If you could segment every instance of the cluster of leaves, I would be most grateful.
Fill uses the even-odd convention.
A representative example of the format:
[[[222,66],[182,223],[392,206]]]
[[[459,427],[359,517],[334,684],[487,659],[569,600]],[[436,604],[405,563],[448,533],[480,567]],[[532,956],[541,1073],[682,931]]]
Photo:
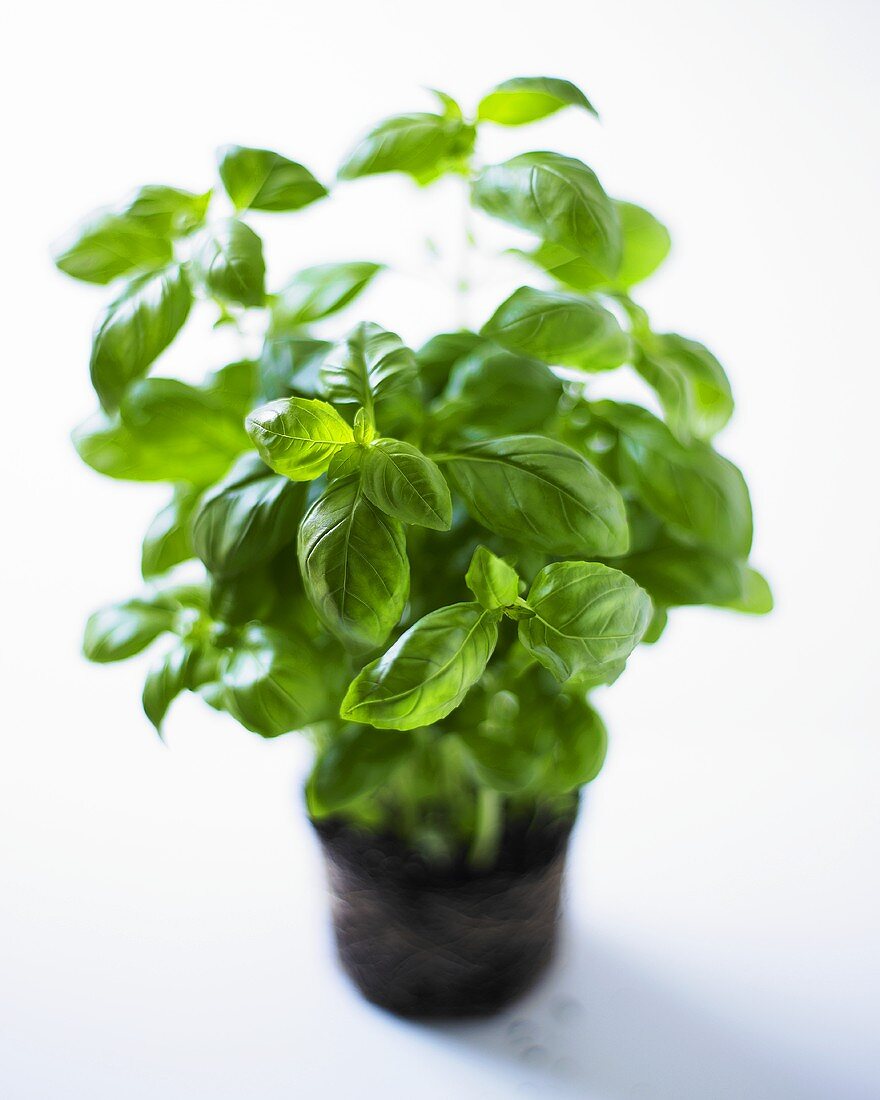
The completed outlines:
[[[531,151],[477,168],[474,145],[481,125],[520,126],[569,106],[596,114],[581,90],[558,78],[516,78],[489,91],[470,120],[452,98],[438,91],[439,110],[387,118],[363,137],[338,171],[340,181],[401,171],[423,186],[448,173],[465,178],[473,207],[535,236],[534,248],[519,254],[534,276],[499,305],[479,331],[440,332],[417,351],[377,324],[362,321],[338,340],[319,339],[310,328],[348,306],[382,271],[374,262],[323,264],[302,270],[277,292],[267,293],[261,240],[245,219],[249,211],[293,212],[325,198],[329,191],[305,167],[271,151],[230,146],[218,153],[222,192],[196,194],[165,186],[143,187],[120,206],[99,212],[57,248],[56,264],[76,279],[123,285],[96,325],[90,371],[101,409],[73,434],[84,462],[111,478],[172,483],[172,498],[152,522],[142,545],[146,593],[91,616],[84,651],[92,661],[122,660],[166,638],[144,687],[144,710],[158,729],[176,695],[190,689],[264,737],[305,729],[318,749],[307,796],[313,814],[342,813],[376,828],[391,827],[426,847],[450,845],[487,828],[486,795],[511,807],[564,804],[602,768],[607,734],[588,693],[618,678],[635,646],[659,639],[673,606],[708,604],[761,614],[773,605],[766,581],[748,565],[753,523],[743,475],[710,442],[734,410],[722,365],[704,345],[675,333],[656,333],[630,291],[662,264],[671,244],[665,227],[642,207],[609,198],[593,171],[577,158]],[[229,363],[195,386],[149,372],[186,321],[195,301],[215,303],[223,323],[255,309],[266,317],[260,360]],[[589,378],[628,365],[655,391],[662,419],[639,405],[590,398]],[[176,567],[194,558],[204,564],[204,580],[182,584]]]

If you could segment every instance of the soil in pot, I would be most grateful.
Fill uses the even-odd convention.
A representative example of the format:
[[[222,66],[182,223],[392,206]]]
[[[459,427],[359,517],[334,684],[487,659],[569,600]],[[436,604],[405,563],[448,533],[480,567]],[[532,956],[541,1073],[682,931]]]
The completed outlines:
[[[498,861],[491,871],[478,871],[469,866],[464,856],[439,869],[392,837],[363,832],[334,819],[314,822],[326,860],[335,935],[342,966],[369,1001],[398,1015],[416,1018],[457,1018],[493,1014],[525,991],[546,967],[554,952],[567,847],[574,819],[514,820],[507,825]]]

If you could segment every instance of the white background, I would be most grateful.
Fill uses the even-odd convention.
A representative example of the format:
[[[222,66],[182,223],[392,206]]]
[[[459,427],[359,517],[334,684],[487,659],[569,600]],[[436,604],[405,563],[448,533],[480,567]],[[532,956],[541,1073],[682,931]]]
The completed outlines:
[[[5,23],[2,254],[3,302],[2,765],[0,787],[0,1093],[6,1100],[344,1097],[497,1098],[575,1095],[588,1098],[875,1098],[880,1095],[878,965],[877,480],[878,154],[876,142],[878,8],[867,0],[697,2],[405,3],[82,3],[19,5]],[[164,750],[138,710],[144,663],[90,668],[78,654],[81,623],[92,607],[137,589],[139,533],[162,499],[157,489],[105,482],[78,463],[66,434],[93,406],[86,375],[90,326],[105,293],[61,278],[47,260],[48,242],[86,211],[148,180],[201,188],[211,181],[213,146],[228,141],[278,148],[328,179],[355,135],[382,114],[428,106],[419,85],[442,86],[470,103],[496,79],[538,72],[578,81],[604,114],[602,127],[575,111],[525,131],[492,134],[486,156],[549,146],[585,158],[614,194],[644,202],[671,226],[676,247],[666,269],[642,294],[657,323],[706,340],[730,370],[740,408],[719,446],[742,465],[754,489],[757,564],[773,579],[779,610],[765,621],[700,610],[678,612],[661,646],[640,652],[602,704],[614,737],[607,767],[590,792],[572,856],[565,948],[550,981],[498,1022],[433,1029],[397,1023],[359,1002],[331,961],[319,860],[296,794],[307,756],[293,739],[266,744],[187,698],[174,709]],[[445,186],[418,195],[405,181],[387,178],[355,184],[301,216],[254,219],[269,238],[270,286],[304,263],[345,258],[396,260],[410,277],[390,276],[363,304],[372,317],[413,341],[453,318],[451,297],[419,269],[426,232],[452,253],[460,236],[458,196]],[[166,366],[195,374],[222,361],[202,316]],[[483,281],[470,308],[477,323],[520,277]]]

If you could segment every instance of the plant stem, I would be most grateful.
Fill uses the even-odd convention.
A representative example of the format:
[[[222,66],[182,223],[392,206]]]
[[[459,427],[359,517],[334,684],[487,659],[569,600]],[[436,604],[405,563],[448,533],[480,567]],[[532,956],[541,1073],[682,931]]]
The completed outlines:
[[[501,797],[497,792],[485,787],[479,787],[477,795],[474,835],[469,854],[469,863],[473,868],[485,870],[491,868],[496,861],[501,840],[503,821]]]

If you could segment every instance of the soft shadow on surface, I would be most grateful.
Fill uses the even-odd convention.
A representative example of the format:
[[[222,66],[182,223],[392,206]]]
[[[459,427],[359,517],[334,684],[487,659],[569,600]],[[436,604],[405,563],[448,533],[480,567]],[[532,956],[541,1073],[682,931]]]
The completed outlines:
[[[839,1081],[834,1089],[807,1065],[786,1063],[756,1036],[743,1033],[673,987],[665,985],[594,936],[567,928],[552,970],[534,990],[500,1017],[481,1022],[438,1025],[435,1030],[477,1052],[513,1063],[521,1073],[518,1096],[574,1096],[600,1100],[827,1100],[831,1095],[848,1099],[858,1096]]]

